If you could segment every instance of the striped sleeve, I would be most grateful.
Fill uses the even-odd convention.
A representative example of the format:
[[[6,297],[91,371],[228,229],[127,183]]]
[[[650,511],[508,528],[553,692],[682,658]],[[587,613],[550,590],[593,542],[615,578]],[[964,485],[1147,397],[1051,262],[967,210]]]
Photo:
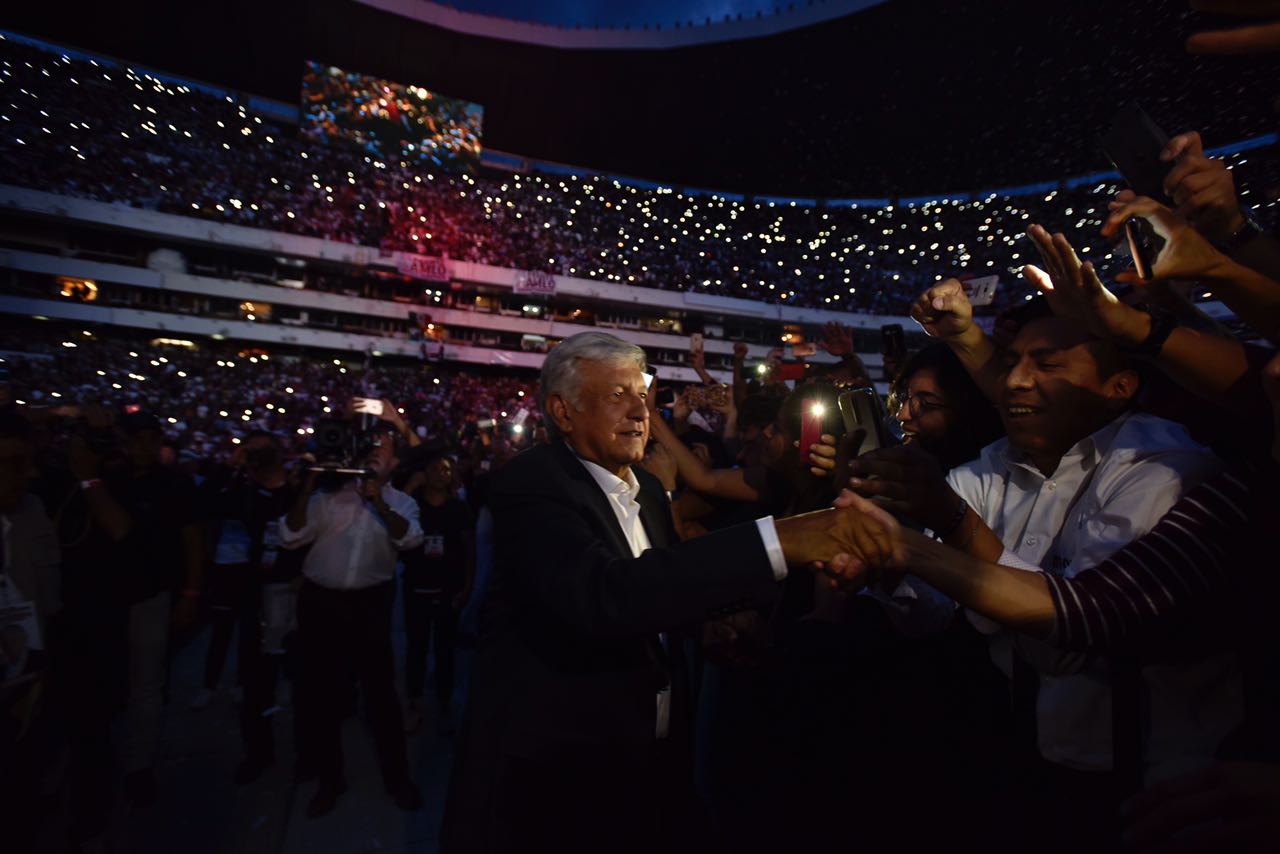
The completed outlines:
[[[1099,564],[1068,579],[1045,573],[1056,611],[1055,644],[1066,648],[1102,651],[1166,617],[1195,606],[1204,595],[1220,590],[1232,568],[1232,545],[1248,535],[1251,489],[1237,473],[1222,472],[1184,495],[1149,533],[1127,545]]]

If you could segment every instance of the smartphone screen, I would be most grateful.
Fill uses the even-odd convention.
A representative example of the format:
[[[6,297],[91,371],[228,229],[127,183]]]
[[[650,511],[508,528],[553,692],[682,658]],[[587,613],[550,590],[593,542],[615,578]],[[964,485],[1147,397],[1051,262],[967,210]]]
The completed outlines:
[[[882,354],[902,362],[906,355],[906,347],[903,327],[899,324],[887,324],[881,326]]]
[[[356,413],[380,416],[383,411],[383,405],[381,400],[366,398],[355,398],[353,402]]]

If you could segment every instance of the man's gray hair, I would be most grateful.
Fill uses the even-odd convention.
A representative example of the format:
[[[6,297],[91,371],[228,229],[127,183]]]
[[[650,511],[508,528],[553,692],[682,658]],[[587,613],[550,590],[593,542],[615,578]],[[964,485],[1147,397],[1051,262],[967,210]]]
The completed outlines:
[[[539,403],[549,437],[557,437],[559,432],[548,409],[548,401],[552,395],[559,395],[576,407],[580,407],[581,378],[578,365],[583,362],[620,363],[634,364],[644,372],[647,364],[645,352],[638,346],[608,333],[598,332],[584,332],[566,338],[551,350],[544,362],[540,377]]]

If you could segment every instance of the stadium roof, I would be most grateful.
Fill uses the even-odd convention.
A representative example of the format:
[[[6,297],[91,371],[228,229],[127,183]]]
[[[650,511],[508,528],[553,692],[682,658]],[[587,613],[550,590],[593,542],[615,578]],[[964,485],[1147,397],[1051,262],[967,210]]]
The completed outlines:
[[[1280,57],[1190,57],[1184,47],[1187,34],[1221,22],[1190,9],[1188,0],[1071,0],[1070,3],[1010,3],[1008,0],[896,0],[757,38],[745,37],[663,49],[575,49],[455,30],[372,5],[399,2],[409,9],[447,8],[427,0],[222,0],[215,13],[208,4],[173,3],[171,0],[109,0],[80,6],[72,15],[58,4],[10,3],[5,28],[286,104],[299,104],[301,73],[306,60],[412,84],[485,106],[483,146],[585,171],[641,177],[668,185],[716,188],[730,193],[815,198],[933,197],[983,187],[1023,186],[1111,168],[1098,141],[1121,105],[1138,102],[1167,133],[1201,130],[1207,145],[1216,146],[1277,131],[1273,104]],[[636,16],[635,4],[555,0],[557,8]],[[829,13],[841,0],[775,0],[780,8]],[[515,9],[514,0],[460,0],[472,4],[465,13]],[[760,3],[762,0],[678,0],[685,9],[698,3]],[[528,3],[524,14],[548,16],[543,3]],[[537,22],[546,34],[575,31]]]
[[[782,3],[777,0],[648,0],[619,3],[614,0],[545,0],[533,4],[519,0],[455,0],[449,4],[425,0],[357,0],[372,7],[468,35],[568,49],[660,49],[765,36],[836,19],[878,4],[886,0],[808,0]]]

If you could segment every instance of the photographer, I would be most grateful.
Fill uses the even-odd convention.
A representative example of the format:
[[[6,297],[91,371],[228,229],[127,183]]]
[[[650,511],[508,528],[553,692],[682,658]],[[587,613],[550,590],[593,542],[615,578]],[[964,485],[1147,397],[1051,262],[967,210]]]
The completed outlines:
[[[290,512],[280,520],[281,545],[287,550],[312,545],[303,562],[298,611],[303,667],[301,708],[309,731],[303,751],[319,773],[321,783],[306,812],[311,818],[330,813],[344,789],[341,728],[348,667],[361,682],[369,720],[377,746],[384,785],[398,807],[412,811],[421,805],[421,794],[409,778],[401,710],[394,682],[394,658],[391,643],[391,610],[394,597],[393,581],[399,551],[418,547],[422,542],[417,503],[388,483],[394,467],[394,449],[389,435],[376,435],[361,463],[369,470],[365,477],[347,478],[325,491],[316,490],[321,474],[314,468]]]

